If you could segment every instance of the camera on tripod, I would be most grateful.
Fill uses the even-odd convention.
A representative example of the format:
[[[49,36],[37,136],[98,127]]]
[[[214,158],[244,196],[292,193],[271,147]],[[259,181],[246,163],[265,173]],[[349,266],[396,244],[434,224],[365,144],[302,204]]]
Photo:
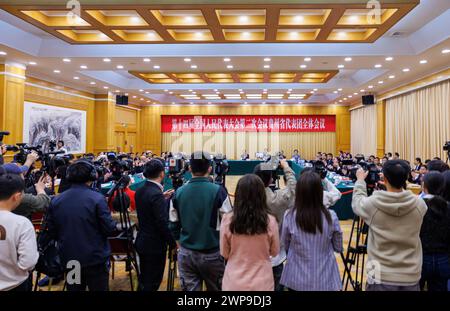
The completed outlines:
[[[189,161],[184,158],[181,154],[177,154],[174,156],[169,158],[168,161],[168,169],[169,177],[172,181],[172,185],[174,189],[175,190],[176,190],[184,184],[184,177],[183,177],[189,166]]]
[[[217,184],[224,185],[225,187],[225,177],[228,172],[230,168],[225,156],[220,153],[213,157],[214,169],[214,176],[215,174],[214,182]]]

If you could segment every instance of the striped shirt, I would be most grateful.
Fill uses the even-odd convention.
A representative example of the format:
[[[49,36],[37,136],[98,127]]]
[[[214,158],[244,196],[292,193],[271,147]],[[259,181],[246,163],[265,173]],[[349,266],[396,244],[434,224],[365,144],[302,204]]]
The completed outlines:
[[[329,210],[332,220],[330,225],[323,214],[323,228],[322,233],[317,232],[316,234],[307,233],[300,229],[296,222],[296,212],[293,208],[286,212],[284,217],[281,240],[283,241],[287,252],[287,262],[283,271],[280,283],[290,289],[298,291],[334,291],[341,290],[342,286],[336,258],[334,252],[343,252],[343,235],[340,227],[338,218],[334,211]]]

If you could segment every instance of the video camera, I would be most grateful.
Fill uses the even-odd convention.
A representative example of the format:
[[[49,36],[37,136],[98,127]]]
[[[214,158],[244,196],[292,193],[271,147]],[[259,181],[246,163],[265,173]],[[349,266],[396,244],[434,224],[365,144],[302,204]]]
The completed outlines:
[[[183,176],[188,169],[189,165],[189,161],[186,159],[180,154],[176,154],[176,155],[169,158],[168,159],[168,169],[169,177],[172,181],[172,185],[175,190],[182,186],[184,184],[184,180]]]
[[[214,171],[215,179],[214,177],[214,182],[221,185],[225,186],[225,176],[228,172],[230,168],[225,156],[220,153],[213,157]]]
[[[379,175],[380,171],[377,166],[373,163],[369,163],[364,160],[364,158],[361,159],[360,157],[354,157],[357,159],[357,163],[353,165],[350,169],[350,177],[354,183],[356,180],[356,173],[359,168],[361,168],[365,171],[369,171],[368,175],[365,180],[366,184],[367,184],[368,188],[374,188],[380,180],[380,179]]]
[[[443,150],[449,152],[450,152],[450,141],[448,141],[446,142],[445,143],[443,147]]]

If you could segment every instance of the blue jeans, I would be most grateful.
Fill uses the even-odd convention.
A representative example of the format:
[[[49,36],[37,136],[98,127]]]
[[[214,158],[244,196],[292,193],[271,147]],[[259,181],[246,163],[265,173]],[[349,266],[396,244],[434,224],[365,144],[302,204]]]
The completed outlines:
[[[423,259],[422,272],[420,284],[423,291],[426,283],[428,291],[449,291],[450,267],[450,260],[448,254],[424,254]]]
[[[211,252],[202,252],[188,249],[181,247],[178,254],[178,264],[181,287],[183,291],[198,291],[202,290],[202,283],[204,282],[208,291],[220,291],[225,268],[224,260],[219,250]]]

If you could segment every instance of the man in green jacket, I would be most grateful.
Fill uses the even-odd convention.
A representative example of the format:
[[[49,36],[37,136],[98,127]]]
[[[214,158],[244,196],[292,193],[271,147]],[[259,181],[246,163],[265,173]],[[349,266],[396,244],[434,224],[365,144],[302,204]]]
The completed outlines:
[[[211,156],[205,152],[193,152],[190,161],[190,170],[192,174],[192,179],[177,190],[172,200],[169,214],[171,231],[175,239],[180,246],[178,257],[181,286],[184,291],[196,291],[201,290],[204,281],[208,291],[221,291],[221,283],[225,268],[224,261],[220,254],[219,241],[219,232],[221,215],[231,212],[232,208],[227,192],[223,186],[212,183],[209,177],[211,170]]]

